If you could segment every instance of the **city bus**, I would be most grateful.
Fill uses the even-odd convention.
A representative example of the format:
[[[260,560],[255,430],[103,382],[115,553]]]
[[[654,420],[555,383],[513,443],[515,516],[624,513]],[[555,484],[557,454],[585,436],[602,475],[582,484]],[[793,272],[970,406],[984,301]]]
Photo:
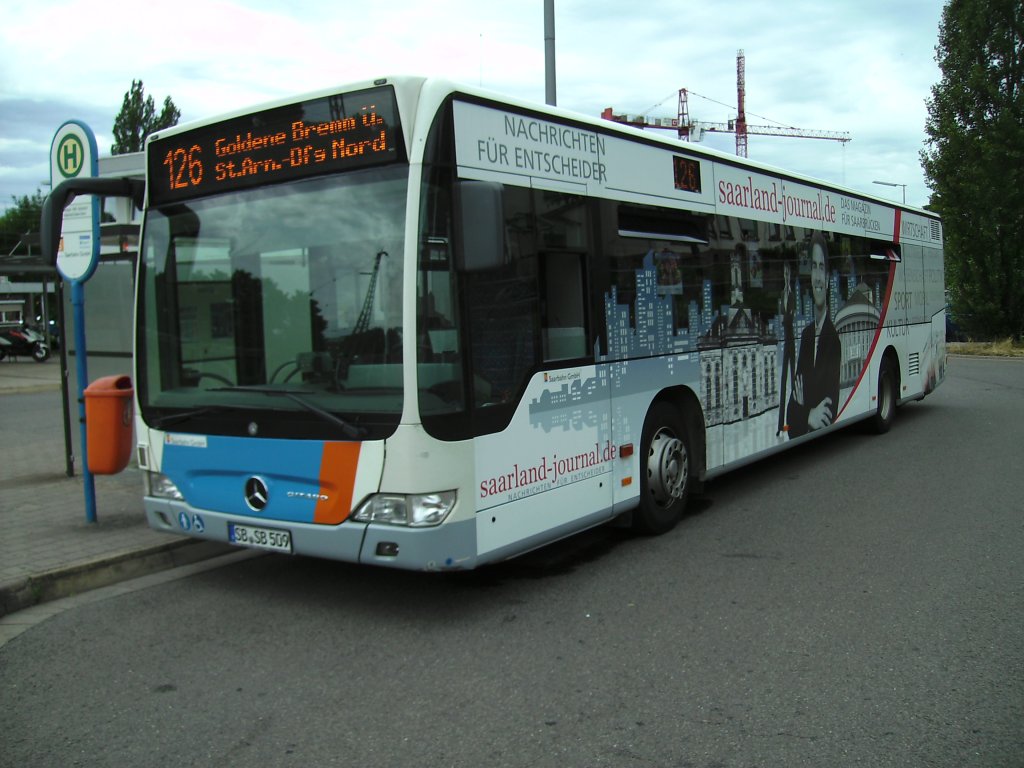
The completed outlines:
[[[74,180],[55,189],[46,227],[58,227],[64,197],[91,192],[132,195],[144,211],[136,284],[134,376],[136,456],[146,479],[144,512],[152,529],[265,550],[424,571],[470,569],[516,556],[585,529],[615,521],[645,534],[664,534],[679,522],[691,494],[730,470],[857,422],[884,433],[902,403],[926,397],[945,377],[942,224],[936,215],[661,135],[432,78],[390,77],[277,102],[162,131],[147,138],[146,181],[102,188]]]

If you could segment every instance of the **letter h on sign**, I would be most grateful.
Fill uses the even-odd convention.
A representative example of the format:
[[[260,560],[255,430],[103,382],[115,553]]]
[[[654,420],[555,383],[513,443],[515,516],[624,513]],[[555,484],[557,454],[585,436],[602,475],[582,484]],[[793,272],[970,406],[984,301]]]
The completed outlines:
[[[62,174],[68,177],[76,176],[84,161],[84,149],[82,145],[75,136],[67,136],[60,144],[58,148],[58,163]]]

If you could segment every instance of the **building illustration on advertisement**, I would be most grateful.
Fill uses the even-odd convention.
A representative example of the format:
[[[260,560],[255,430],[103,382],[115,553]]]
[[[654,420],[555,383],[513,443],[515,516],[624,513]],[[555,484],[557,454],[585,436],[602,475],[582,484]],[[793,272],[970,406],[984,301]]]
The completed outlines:
[[[834,324],[842,342],[842,356],[840,374],[840,388],[853,387],[860,376],[875,338],[881,317],[879,293],[878,288],[872,289],[862,282],[853,288],[847,300],[840,310],[834,313]]]
[[[642,268],[635,271],[636,288],[632,307],[619,301],[617,288],[613,285],[604,302],[608,351],[601,355],[600,343],[594,348],[597,363],[621,363],[613,366],[598,365],[596,375],[584,381],[576,377],[553,390],[547,389],[530,404],[530,412],[534,415],[609,398],[609,387],[621,394],[647,386],[651,382],[629,382],[629,360],[640,358],[662,358],[666,376],[670,377],[675,357],[698,351],[702,369],[700,377],[706,424],[732,423],[756,416],[779,407],[778,368],[779,341],[775,332],[743,305],[742,285],[734,284],[730,296],[735,303],[715,309],[712,305],[712,285],[710,280],[704,280],[701,288],[702,306],[691,299],[686,312],[687,325],[676,328],[672,299],[682,287],[659,284],[659,269],[655,255],[649,252]],[[737,280],[738,270],[733,270],[733,280]],[[565,374],[552,374],[556,380]]]

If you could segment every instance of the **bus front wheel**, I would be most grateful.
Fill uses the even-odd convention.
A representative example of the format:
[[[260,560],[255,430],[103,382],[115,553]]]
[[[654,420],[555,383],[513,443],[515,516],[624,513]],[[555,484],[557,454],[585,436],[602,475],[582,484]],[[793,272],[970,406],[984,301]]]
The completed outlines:
[[[649,412],[643,428],[640,476],[641,493],[639,506],[633,517],[634,528],[643,533],[653,535],[665,533],[673,528],[684,512],[691,485],[690,441],[681,412],[668,401],[654,403]]]

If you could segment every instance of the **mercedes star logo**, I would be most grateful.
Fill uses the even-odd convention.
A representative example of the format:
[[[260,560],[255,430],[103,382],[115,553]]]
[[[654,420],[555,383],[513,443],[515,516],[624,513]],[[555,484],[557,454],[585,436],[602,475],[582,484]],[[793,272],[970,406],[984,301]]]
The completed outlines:
[[[268,502],[268,491],[265,483],[261,478],[253,476],[246,481],[244,492],[246,504],[249,508],[255,512],[261,512],[266,506]]]

